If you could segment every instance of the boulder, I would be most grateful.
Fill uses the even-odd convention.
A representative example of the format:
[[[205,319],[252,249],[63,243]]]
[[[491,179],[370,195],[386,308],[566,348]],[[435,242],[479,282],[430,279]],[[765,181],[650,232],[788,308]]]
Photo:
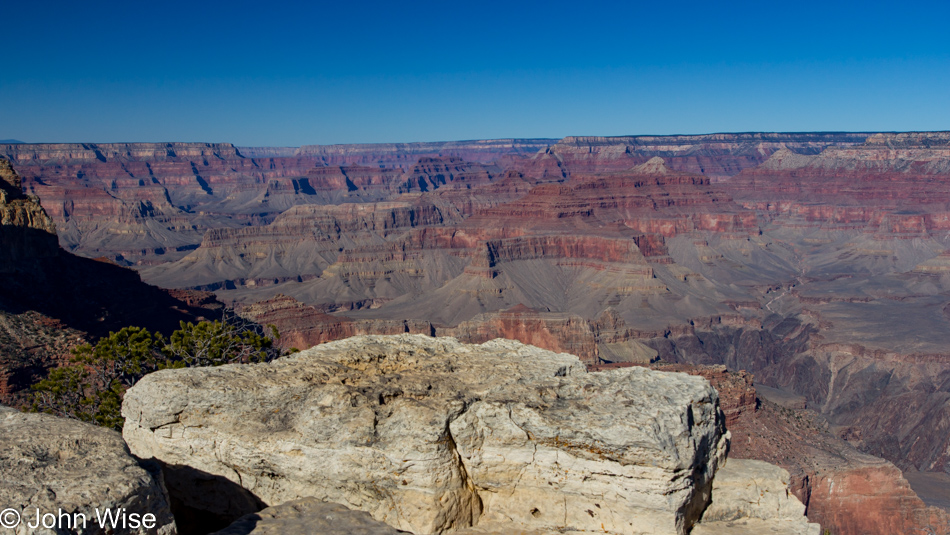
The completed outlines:
[[[765,534],[788,535],[820,535],[821,529],[818,524],[809,523],[805,515],[805,505],[789,491],[790,476],[787,470],[762,461],[737,459],[730,459],[719,471],[713,481],[712,502],[703,515],[702,522],[693,529],[693,535],[750,535]]]
[[[310,496],[370,513],[375,519],[416,534],[435,533],[500,522],[530,530],[593,530],[611,533],[686,534],[707,506],[712,478],[727,449],[728,439],[715,390],[702,378],[635,367],[590,374],[576,356],[555,353],[504,339],[471,346],[450,338],[400,335],[357,337],[325,344],[270,363],[159,371],[149,375],[128,391],[123,404],[124,436],[136,455],[156,458],[168,467],[185,467],[244,489],[267,506]]]
[[[110,518],[120,515],[126,518],[126,529],[119,528],[109,532],[119,534],[174,535],[176,528],[158,466],[153,463],[144,465],[131,455],[118,432],[80,422],[43,414],[25,413],[6,407],[0,407],[0,509],[0,519],[7,528],[19,517],[19,525],[12,531],[17,534],[99,533],[100,521],[110,511]],[[51,514],[57,517],[45,523],[59,527],[58,531],[43,528],[31,529],[28,524],[36,525],[37,511],[41,516]],[[130,521],[134,514],[140,521],[147,515],[154,515],[154,527],[133,529]]]

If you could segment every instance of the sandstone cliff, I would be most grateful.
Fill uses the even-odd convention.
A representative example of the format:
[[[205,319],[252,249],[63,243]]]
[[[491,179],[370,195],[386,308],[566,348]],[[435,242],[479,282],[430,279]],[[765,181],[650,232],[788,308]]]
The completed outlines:
[[[123,407],[126,440],[137,456],[154,457],[170,467],[183,465],[241,487],[270,506],[309,495],[363,510],[395,527],[419,533],[436,533],[481,523],[512,522],[534,529],[572,528],[614,533],[687,533],[706,507],[712,478],[725,453],[727,441],[715,393],[703,379],[636,368],[588,375],[577,358],[498,339],[479,346],[461,344],[452,339],[405,335],[394,337],[361,337],[325,344],[270,364],[166,371],[149,375],[127,392]],[[208,509],[223,515],[233,504],[204,502]]]

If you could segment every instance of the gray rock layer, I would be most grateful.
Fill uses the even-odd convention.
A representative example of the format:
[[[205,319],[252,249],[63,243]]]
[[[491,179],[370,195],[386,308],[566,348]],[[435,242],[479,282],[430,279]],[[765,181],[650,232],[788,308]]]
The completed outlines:
[[[341,505],[322,501],[315,498],[304,498],[268,508],[257,513],[246,515],[227,528],[211,535],[395,535],[405,533],[373,519],[368,513],[353,510]]]
[[[309,496],[361,510],[394,527],[420,534],[445,532],[485,523],[517,523],[527,529],[567,529],[619,533],[684,534],[699,517],[709,500],[710,482],[729,444],[715,392],[703,378],[632,368],[590,374],[575,356],[555,353],[503,339],[472,346],[449,338],[401,335],[365,336],[324,344],[272,363],[161,371],[147,376],[127,392],[123,406],[124,436],[135,454],[230,479],[270,506]]]
[[[156,524],[153,529],[132,529],[127,521],[127,529],[117,528],[115,534],[173,535],[177,531],[169,507],[169,501],[157,466],[151,471],[144,469],[129,452],[120,435],[113,431],[76,421],[40,414],[23,413],[6,407],[0,407],[0,507],[5,515],[0,519],[6,522],[13,518],[7,508],[15,510],[20,516],[20,524],[13,530],[4,529],[3,533],[40,534],[103,533],[97,520],[96,508],[103,514],[109,509],[116,515],[123,508],[127,519],[133,514],[143,516],[150,513],[155,516]],[[37,510],[41,515],[66,513],[65,517],[48,523],[62,529],[30,529],[29,524],[36,524]],[[86,515],[85,530],[81,529],[81,518],[73,513]]]

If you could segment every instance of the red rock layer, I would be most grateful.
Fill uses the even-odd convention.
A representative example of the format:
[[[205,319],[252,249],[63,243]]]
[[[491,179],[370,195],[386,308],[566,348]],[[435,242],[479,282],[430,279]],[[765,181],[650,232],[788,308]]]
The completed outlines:
[[[824,526],[830,526],[834,534],[849,535],[914,533],[950,533],[950,514],[935,507],[925,507],[896,467],[888,463],[882,466],[862,467],[816,475],[810,478],[810,502],[809,518],[817,520]]]
[[[426,192],[450,185],[454,187],[469,188],[490,183],[493,178],[501,173],[500,168],[493,166],[479,165],[464,161],[460,158],[420,158],[417,163],[404,174],[396,184],[396,188],[399,193],[410,192]]]
[[[671,171],[660,159],[653,159],[643,165],[620,172],[598,175],[573,174],[570,183],[537,186],[521,199],[477,212],[466,224],[473,226],[497,227],[502,226],[536,229],[586,226],[618,223],[642,233],[668,237],[695,230],[706,230],[726,232],[747,232],[756,227],[755,214],[737,206],[719,189],[711,186],[707,177]]]
[[[434,334],[431,325],[423,321],[379,320],[355,320],[341,316],[329,315],[287,296],[279,294],[271,299],[239,307],[238,311],[242,316],[262,325],[274,325],[280,333],[279,344],[286,349],[304,349],[326,342],[364,334],[378,334],[382,335],[407,333],[416,334]]]
[[[180,258],[182,252],[196,247],[206,229],[266,224],[293,205],[377,201],[393,197],[401,192],[428,191],[452,184],[457,189],[488,183],[502,171],[494,166],[463,161],[457,157],[430,154],[406,169],[380,166],[390,152],[364,152],[360,158],[345,158],[334,165],[325,157],[302,154],[247,159],[228,144],[66,144],[58,145],[0,145],[0,154],[8,154],[23,176],[27,190],[40,197],[48,213],[59,226],[63,246],[91,257],[105,255],[114,259],[148,264]],[[521,144],[502,143],[487,150],[494,157],[523,149]],[[402,157],[417,152],[411,146],[400,148]]]
[[[859,229],[885,237],[918,237],[928,233],[950,230],[950,133],[924,134],[876,134],[863,144],[850,147],[829,147],[816,156],[804,156],[785,149],[776,152],[759,167],[745,170],[724,185],[744,207],[768,212],[777,223],[788,226],[807,225],[838,229]]]
[[[578,356],[587,363],[597,362],[597,349],[595,339],[587,321],[577,315],[569,314],[542,314],[523,305],[519,305],[508,310],[477,317],[451,328],[437,328],[435,331],[437,336],[451,336],[467,343],[480,343],[497,338],[503,338],[515,340],[553,351],[570,353]]]

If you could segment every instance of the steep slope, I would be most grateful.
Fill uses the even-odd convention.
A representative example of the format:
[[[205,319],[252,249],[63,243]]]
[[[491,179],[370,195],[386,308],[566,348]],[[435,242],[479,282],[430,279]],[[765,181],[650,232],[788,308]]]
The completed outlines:
[[[813,410],[807,409],[805,400],[785,392],[754,385],[751,374],[728,372],[721,366],[656,365],[655,368],[667,371],[681,371],[706,377],[720,394],[720,402],[727,417],[727,427],[733,435],[729,458],[756,459],[781,466],[791,473],[791,488],[807,507],[808,518],[829,532],[842,535],[858,535],[870,533],[943,533],[950,529],[950,512],[925,505],[894,465],[879,458],[862,453],[830,432],[827,421]]]

